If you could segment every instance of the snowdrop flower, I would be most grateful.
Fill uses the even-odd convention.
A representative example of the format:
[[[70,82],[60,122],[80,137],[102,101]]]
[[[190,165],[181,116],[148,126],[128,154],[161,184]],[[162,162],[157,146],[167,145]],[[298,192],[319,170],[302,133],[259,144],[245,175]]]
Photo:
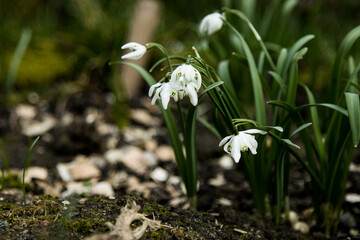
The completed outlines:
[[[199,30],[201,34],[206,35],[211,35],[216,32],[220,30],[223,24],[223,20],[221,19],[225,18],[219,13],[215,12],[204,17],[201,22],[200,25]]]
[[[170,97],[175,94],[173,91],[169,82],[165,83],[157,83],[151,86],[151,87],[149,90],[149,97],[151,97],[153,96],[151,103],[153,106],[159,98],[160,99],[161,99],[164,109],[167,109],[168,104],[170,100]],[[154,93],[155,91],[155,95]]]
[[[201,74],[192,66],[188,64],[183,64],[181,65],[175,69],[171,75],[170,81],[173,91],[175,102],[178,98],[182,99],[184,96],[189,95],[190,101],[194,106],[198,104],[198,98],[197,93],[199,90],[201,86],[202,79],[201,78]]]
[[[128,59],[135,60],[139,59],[144,55],[146,51],[146,47],[138,43],[134,42],[129,42],[121,47],[121,49],[129,49],[132,51],[126,54],[121,57],[123,59]]]
[[[244,131],[240,131],[236,136],[234,135],[228,136],[221,140],[220,144],[219,142],[219,146],[225,145],[224,146],[224,151],[231,155],[235,162],[238,163],[240,160],[241,156],[241,152],[244,152],[250,150],[253,155],[254,155],[258,152],[256,152],[258,144],[253,134],[266,134],[266,131],[259,130],[255,129],[251,129]]]

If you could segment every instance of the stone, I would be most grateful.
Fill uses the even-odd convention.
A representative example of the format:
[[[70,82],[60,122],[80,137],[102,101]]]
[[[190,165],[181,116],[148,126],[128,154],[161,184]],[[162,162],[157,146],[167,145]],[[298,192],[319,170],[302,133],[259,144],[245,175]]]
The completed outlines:
[[[154,152],[155,152],[158,146],[158,144],[156,140],[152,139],[150,140],[145,142],[144,144],[144,148],[149,151]]]
[[[175,155],[171,146],[167,145],[161,145],[156,149],[155,154],[160,161],[165,161],[163,162],[170,161],[175,161]]]
[[[233,169],[234,165],[234,160],[228,155],[224,155],[219,159],[219,163],[220,167],[224,169],[225,170],[229,170]]]
[[[220,205],[227,206],[232,206],[233,204],[231,200],[224,198],[220,198],[219,200],[218,198],[218,202]]]
[[[151,116],[148,111],[141,109],[132,109],[130,113],[130,115],[131,119],[145,126],[159,126],[160,122],[159,119]]]
[[[57,171],[60,177],[63,181],[68,182],[73,180],[72,176],[67,166],[67,164],[62,163],[58,163],[56,166]]]
[[[34,106],[26,104],[22,104],[18,106],[17,106],[15,110],[16,113],[19,118],[27,120],[31,120],[35,118],[37,114],[37,110]]]
[[[45,196],[46,195],[50,195],[55,197],[60,196],[62,187],[62,184],[60,182],[54,183],[56,184],[51,184],[46,181],[36,181],[37,186],[41,188],[43,191]]]
[[[133,146],[124,146],[120,151],[112,152],[111,160],[110,160],[108,152],[107,153],[105,157],[112,162],[119,162],[123,163],[126,167],[130,169],[136,173],[142,175],[146,173],[148,169],[152,164],[150,159],[144,154],[144,151],[137,147]]]
[[[346,212],[340,216],[340,222],[342,223],[346,226],[350,228],[352,228],[356,227],[356,221],[354,216],[349,212]]]
[[[45,168],[37,166],[32,166],[28,168],[25,173],[25,179],[24,179],[26,183],[32,182],[30,181],[33,179],[39,179],[44,181],[47,180],[48,176],[48,170]]]
[[[57,123],[56,119],[50,116],[46,116],[42,121],[32,121],[22,125],[23,128],[22,131],[23,134],[30,137],[39,136],[44,134],[51,130],[56,124]]]
[[[84,185],[82,182],[68,182],[66,185],[66,189],[65,191],[61,193],[61,197],[64,198],[70,197],[72,195],[77,194],[79,195],[85,193],[89,193],[89,187]]]
[[[158,133],[158,130],[154,128],[149,128],[145,130],[145,129],[137,127],[134,127],[130,128],[126,128],[123,130],[124,140],[135,145],[144,145],[145,142],[149,141],[155,137]]]
[[[95,185],[91,186],[89,194],[90,193],[92,195],[112,196],[116,195],[110,183],[103,181],[100,182],[96,183]]]
[[[152,172],[151,171],[150,178],[156,182],[164,182],[168,179],[169,173],[164,169],[160,167],[155,168]]]
[[[111,164],[115,165],[115,164],[120,162],[124,154],[124,151],[121,149],[111,149],[107,151],[106,151],[104,155],[105,159]]]
[[[345,200],[348,202],[352,203],[356,203],[360,202],[360,194],[354,193],[347,193],[345,196]]]
[[[310,232],[310,228],[307,223],[300,221],[298,222],[293,225],[293,229],[300,232],[304,234],[308,234]]]
[[[113,188],[117,189],[125,186],[129,176],[126,171],[119,171],[121,172],[117,172],[114,174],[110,174],[110,181]]]
[[[218,175],[214,178],[209,179],[209,185],[216,186],[214,187],[219,187],[225,185],[226,182],[223,174],[222,173],[218,173],[220,174],[216,174]]]
[[[290,211],[289,214],[289,220],[292,226],[294,226],[298,221],[299,223],[299,218],[297,213],[294,211]]]
[[[103,156],[98,154],[94,154],[90,156],[89,155],[89,160],[97,166],[98,168],[103,169],[107,166],[107,162]]]
[[[86,157],[82,155],[80,155],[75,157],[75,160],[68,165],[68,168],[71,175],[74,180],[85,180],[93,178],[98,178],[101,176],[101,172],[97,166]]]
[[[177,185],[181,183],[181,178],[177,176],[170,176],[168,179],[167,183],[173,185]]]

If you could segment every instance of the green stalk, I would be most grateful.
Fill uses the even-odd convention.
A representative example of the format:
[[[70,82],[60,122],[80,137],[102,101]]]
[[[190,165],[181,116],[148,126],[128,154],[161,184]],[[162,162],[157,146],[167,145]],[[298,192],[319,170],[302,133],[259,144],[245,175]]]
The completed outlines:
[[[25,180],[25,176],[27,168],[29,167],[31,163],[31,159],[32,151],[35,145],[39,139],[40,137],[38,136],[32,143],[30,146],[25,158],[23,173],[22,180],[23,195],[24,207],[25,209],[26,201],[26,197]]]
[[[256,119],[261,125],[266,125],[266,114],[264,100],[263,92],[261,82],[255,61],[251,52],[251,51],[246,42],[242,36],[229,22],[225,21],[224,21],[228,26],[236,35],[240,40],[242,44],[242,49],[243,47],[249,65],[252,82],[255,101],[255,105]]]
[[[226,8],[221,9],[225,12],[227,12],[235,15],[244,21],[245,21],[254,35],[256,39],[259,43],[271,67],[274,71],[276,71],[276,67],[268,51],[259,34],[255,28],[247,17],[244,13],[238,10]]]

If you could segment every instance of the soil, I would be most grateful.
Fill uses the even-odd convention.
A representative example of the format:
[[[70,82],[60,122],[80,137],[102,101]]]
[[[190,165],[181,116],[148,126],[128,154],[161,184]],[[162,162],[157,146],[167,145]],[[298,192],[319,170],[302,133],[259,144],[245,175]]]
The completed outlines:
[[[97,196],[90,196],[86,194],[74,195],[67,198],[45,195],[43,189],[34,181],[26,186],[27,203],[24,207],[21,189],[22,185],[17,177],[7,177],[4,188],[0,191],[0,239],[81,239],[103,233],[98,239],[122,239],[120,238],[110,238],[111,226],[115,224],[124,207],[134,200],[139,207],[139,212],[149,219],[161,221],[161,225],[156,229],[147,229],[141,239],[325,239],[321,229],[312,224],[313,220],[306,220],[311,227],[309,234],[304,234],[292,229],[290,224],[283,221],[277,226],[270,217],[261,218],[253,212],[253,204],[250,189],[238,166],[227,170],[219,168],[218,159],[224,154],[218,146],[218,139],[199,125],[197,141],[205,146],[198,151],[198,166],[200,187],[198,193],[198,211],[189,211],[185,199],[176,205],[170,203],[172,199],[165,185],[156,185],[161,187],[154,187],[146,197],[142,194],[130,194],[122,187],[115,188],[115,197]],[[106,147],[106,138],[96,133],[94,123],[89,124],[86,118],[88,112],[94,109],[103,113],[106,122],[113,124],[116,120],[116,111],[111,100],[111,94],[101,91],[87,90],[40,100],[30,104],[36,108],[37,112],[35,119],[40,120],[50,115],[58,119],[69,113],[74,117],[71,126],[56,125],[40,138],[33,151],[31,166],[45,167],[49,172],[48,181],[50,185],[61,180],[55,167],[57,163],[71,162],[76,155],[104,154]],[[29,137],[25,136],[21,130],[20,121],[15,112],[15,105],[0,105],[0,135],[11,169],[23,169],[24,159],[29,147]],[[313,206],[309,190],[310,180],[298,162],[292,162],[290,191],[291,209],[301,215]],[[360,202],[344,202],[344,213],[349,213],[355,221],[355,226],[340,222],[338,234],[330,239],[360,239],[357,230],[360,226]],[[144,109],[154,117],[161,120],[160,112],[150,106],[146,97],[133,99],[130,104],[131,108]],[[109,171],[125,171],[144,182],[149,180],[148,176],[142,176],[123,165],[117,164],[113,170],[108,167],[101,169],[100,180],[108,177]],[[348,192],[360,193],[360,171],[350,171],[348,187]],[[169,143],[163,124],[158,124],[159,131],[154,138],[159,145]],[[173,175],[179,176],[175,162],[158,162],[159,165]],[[224,175],[226,184],[219,188],[209,184],[210,179],[215,178],[220,173]],[[141,127],[145,129],[149,126],[130,118],[129,128]],[[141,226],[141,222],[135,221],[130,224],[132,229]],[[124,137],[117,144],[117,148],[127,143]],[[354,164],[359,164],[359,158],[355,157]],[[224,199],[230,203],[224,205]],[[177,190],[181,193],[180,186]]]

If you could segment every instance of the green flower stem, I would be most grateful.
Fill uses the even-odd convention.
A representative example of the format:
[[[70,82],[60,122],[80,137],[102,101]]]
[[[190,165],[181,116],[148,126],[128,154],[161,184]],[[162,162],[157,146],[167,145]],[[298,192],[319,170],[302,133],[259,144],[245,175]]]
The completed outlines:
[[[182,108],[180,102],[181,101],[177,101],[177,108],[179,116],[180,122],[181,130],[184,135],[185,132],[185,124],[183,114]]]
[[[276,67],[266,47],[259,34],[255,28],[247,17],[244,13],[238,10],[230,9],[225,7],[225,8],[222,9],[222,11],[230,13],[235,15],[241,19],[246,22],[250,29],[253,33],[255,37],[259,43],[264,52],[267,59],[271,67],[274,71],[276,71]]]
[[[224,20],[225,24],[227,24],[230,29],[234,32],[241,42],[242,43],[242,47],[245,53],[249,67],[251,77],[252,81],[254,96],[255,104],[256,120],[262,125],[266,125],[266,112],[265,108],[263,90],[262,85],[257,67],[256,66],[254,58],[250,49],[242,35],[239,33],[237,29],[233,27],[230,23]]]
[[[147,48],[149,49],[153,47],[155,47],[159,49],[166,57],[169,67],[171,72],[173,72],[173,69],[171,64],[169,55],[166,49],[160,44],[152,42],[146,44]]]

